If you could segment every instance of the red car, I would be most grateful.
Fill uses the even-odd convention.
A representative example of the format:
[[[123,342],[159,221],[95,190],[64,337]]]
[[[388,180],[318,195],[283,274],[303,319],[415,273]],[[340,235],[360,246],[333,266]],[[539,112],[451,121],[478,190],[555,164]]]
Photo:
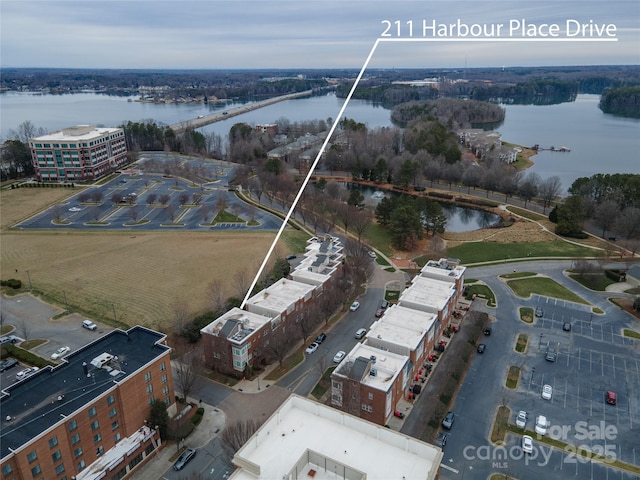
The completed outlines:
[[[384,310],[382,309],[378,309],[375,314],[375,317],[380,318],[384,314]]]

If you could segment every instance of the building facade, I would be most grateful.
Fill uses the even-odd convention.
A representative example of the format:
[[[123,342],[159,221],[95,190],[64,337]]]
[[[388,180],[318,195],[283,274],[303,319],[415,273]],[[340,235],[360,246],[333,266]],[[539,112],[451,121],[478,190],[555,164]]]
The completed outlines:
[[[151,404],[156,401],[165,402],[171,411],[175,409],[174,401],[175,397],[170,360],[170,349],[165,343],[165,335],[139,326],[126,331],[114,330],[65,357],[59,366],[42,368],[35,374],[2,390],[0,400],[2,418],[0,471],[4,480],[40,479],[47,480],[96,480],[100,478],[118,480],[138,465],[159,446],[159,434],[153,425],[147,425]]]
[[[73,182],[89,180],[95,180],[113,171],[127,162],[127,151],[124,131],[120,128],[102,128],[89,125],[78,125],[45,135],[33,138],[28,141],[36,176],[40,181]]]

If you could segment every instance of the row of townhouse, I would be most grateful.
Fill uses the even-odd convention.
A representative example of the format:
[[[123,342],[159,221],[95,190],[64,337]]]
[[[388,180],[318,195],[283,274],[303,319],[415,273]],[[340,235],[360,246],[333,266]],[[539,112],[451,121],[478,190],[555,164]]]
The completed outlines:
[[[493,131],[485,131],[481,129],[462,129],[457,132],[459,143],[466,147],[478,158],[482,160],[487,158],[488,156],[497,158],[504,163],[511,164],[517,160],[517,154],[522,150],[517,147],[512,147],[503,145],[500,133]]]
[[[234,308],[219,317],[201,330],[207,364],[224,374],[240,376],[248,369],[272,363],[276,358],[278,350],[286,349],[292,339],[297,338],[299,331],[299,322],[312,311],[313,306],[319,299],[342,270],[343,246],[337,238],[327,236],[322,238],[313,237],[308,241],[303,259],[287,278],[282,279],[248,299],[244,309]]]
[[[332,374],[331,389],[331,404],[341,410],[380,425],[385,425],[394,413],[399,402],[407,397],[424,374],[425,365],[441,340],[444,330],[449,326],[463,289],[465,267],[454,260],[441,259],[437,261],[429,261],[401,294],[398,303],[388,308],[382,317],[373,324],[361,343],[357,344],[345,357]]]

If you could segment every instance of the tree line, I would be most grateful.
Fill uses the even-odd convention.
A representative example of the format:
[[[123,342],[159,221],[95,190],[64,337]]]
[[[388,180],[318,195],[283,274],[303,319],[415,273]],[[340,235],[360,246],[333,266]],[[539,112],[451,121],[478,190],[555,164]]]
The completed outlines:
[[[605,90],[600,99],[599,108],[605,113],[615,114],[635,118],[640,118],[640,86],[627,86],[625,87],[613,88]]]

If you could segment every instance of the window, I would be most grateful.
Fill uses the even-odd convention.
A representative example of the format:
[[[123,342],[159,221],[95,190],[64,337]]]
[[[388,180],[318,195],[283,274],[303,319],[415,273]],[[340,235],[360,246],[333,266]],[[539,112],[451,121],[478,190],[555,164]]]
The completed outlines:
[[[117,420],[112,423],[112,431],[117,429],[119,425],[119,422]]]
[[[163,374],[161,378],[162,384],[167,383],[168,379],[166,374]]]
[[[101,441],[101,435],[102,434],[98,433],[94,436],[93,441],[94,439],[94,443],[97,443]]]
[[[80,438],[79,434],[76,434],[71,437],[71,441],[72,445],[73,445],[77,444],[80,440]]]
[[[108,405],[112,405],[115,401],[114,395],[110,395],[107,399],[107,403]]]
[[[148,385],[147,388],[147,393],[150,394],[153,392],[153,385]]]
[[[59,475],[65,471],[64,464],[61,464],[57,466],[55,470],[57,475]]]
[[[69,431],[72,431],[76,429],[77,427],[77,422],[78,421],[74,420],[70,422],[68,426]]]
[[[165,371],[166,369],[165,361],[164,363],[163,361],[160,365],[160,371]]]
[[[114,443],[118,443],[119,442],[121,438],[121,434],[119,432],[115,434],[114,439]]]
[[[168,386],[164,386],[162,391],[164,395],[168,395],[169,393],[169,388]]]
[[[110,418],[112,418],[116,416],[117,412],[116,408],[113,408],[111,409],[109,414]]]
[[[27,459],[29,463],[31,463],[37,459],[37,452],[34,450],[27,455]]]
[[[78,471],[82,471],[85,468],[86,464],[84,460],[82,460],[78,463],[77,467]]]
[[[11,465],[8,464],[2,467],[2,472],[3,476],[6,476],[13,472],[12,471]]]
[[[94,407],[90,408],[88,414],[89,412],[89,417],[91,418],[95,416],[97,412],[96,409],[95,405]]]
[[[369,392],[368,396],[369,400],[373,400],[374,395],[372,394],[374,393]]]
[[[152,373],[148,372],[146,373],[145,374],[145,381],[147,382],[151,381],[151,374]]]
[[[52,458],[53,462],[54,462],[58,461],[61,457],[61,453],[59,449],[52,454]]]
[[[148,401],[149,405],[152,405],[153,404],[155,400],[153,396],[151,396]]]
[[[32,475],[35,477],[41,473],[41,468],[39,464],[37,465],[31,469]]]
[[[362,410],[371,413],[372,411],[372,406],[366,404],[362,404]]]
[[[49,440],[49,447],[52,448],[53,448],[58,445],[58,440],[56,435]]]
[[[100,421],[96,420],[91,423],[91,428],[93,432],[99,428],[99,422]]]
[[[99,456],[102,454],[103,454],[104,450],[103,446],[99,446],[96,450],[96,455]]]
[[[77,458],[83,454],[83,450],[82,447],[79,447],[74,450],[74,458]]]
[[[170,404],[170,400],[167,396],[164,401],[167,406],[171,405]]]

